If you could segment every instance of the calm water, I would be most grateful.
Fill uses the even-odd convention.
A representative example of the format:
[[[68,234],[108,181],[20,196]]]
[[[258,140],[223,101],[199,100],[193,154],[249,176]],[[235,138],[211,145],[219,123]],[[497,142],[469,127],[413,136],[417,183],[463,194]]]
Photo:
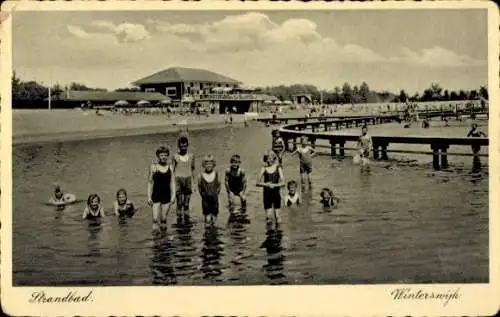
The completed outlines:
[[[269,129],[261,127],[191,132],[191,151],[199,155],[213,153],[217,160],[217,170],[222,173],[233,153],[240,153],[249,178],[249,223],[228,223],[225,192],[220,195],[221,210],[217,228],[205,231],[202,221],[199,196],[195,193],[192,200],[192,226],[177,226],[172,212],[166,235],[153,235],[151,231],[151,212],[146,206],[146,170],[154,160],[154,152],[157,147],[165,144],[174,149],[176,135],[158,135],[14,147],[13,285],[112,285],[289,284],[321,284],[461,282],[488,282],[488,170],[471,174],[472,157],[450,158],[451,171],[434,172],[431,168],[431,156],[407,156],[407,162],[393,161],[373,164],[369,172],[363,172],[348,159],[339,161],[326,156],[317,156],[312,176],[315,187],[304,195],[306,205],[293,209],[284,209],[282,231],[269,236],[268,249],[259,248],[266,236],[260,189],[254,186],[264,148],[269,145]],[[65,190],[84,200],[90,192],[98,192],[103,199],[108,217],[99,226],[80,220],[84,204],[71,205],[61,212],[43,204],[51,196],[54,182],[59,182]],[[125,187],[140,209],[133,218],[121,220],[111,216],[112,203],[118,187]],[[342,199],[339,208],[330,212],[324,211],[318,202],[319,189],[324,186],[332,187]],[[285,157],[285,179],[299,179],[297,158]]]

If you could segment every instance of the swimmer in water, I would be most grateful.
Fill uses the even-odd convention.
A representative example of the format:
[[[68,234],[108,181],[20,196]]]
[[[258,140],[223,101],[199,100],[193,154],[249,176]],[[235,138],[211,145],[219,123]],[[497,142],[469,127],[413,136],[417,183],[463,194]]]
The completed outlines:
[[[225,185],[227,193],[229,208],[231,213],[237,214],[234,208],[236,198],[239,198],[242,212],[246,211],[246,191],[247,183],[246,176],[244,170],[240,167],[241,161],[240,155],[236,154],[231,157],[230,162],[230,167],[226,170],[225,177]]]
[[[175,177],[177,206],[177,216],[179,221],[188,221],[189,217],[189,211],[190,199],[192,192],[192,183],[194,178],[195,164],[195,160],[194,155],[188,152],[189,142],[188,138],[185,135],[178,138],[178,152],[173,159],[173,169]]]
[[[133,202],[133,201],[127,199],[127,193],[125,189],[119,189],[116,194],[116,200],[113,205],[113,209],[116,216],[126,216],[131,217],[134,215],[135,211],[135,206]]]
[[[277,161],[277,156],[271,151],[266,155],[264,155],[263,159],[267,165],[261,169],[259,180],[257,184],[258,187],[263,187],[263,203],[266,214],[266,224],[269,231],[272,227],[274,222],[276,230],[281,223],[280,211],[281,205],[281,197],[280,190],[284,185],[284,178],[282,168]]]
[[[331,189],[327,188],[323,188],[321,191],[320,196],[321,200],[320,201],[326,209],[327,208],[337,208],[339,202],[339,198],[335,196],[335,195]]]
[[[299,170],[301,177],[301,184],[303,188],[305,186],[306,178],[310,188],[312,186],[310,175],[312,172],[312,158],[315,154],[315,151],[313,147],[309,145],[307,136],[302,136],[301,140],[301,144],[297,148],[292,154],[299,154]]]
[[[475,123],[473,123],[471,127],[471,130],[468,132],[467,137],[487,137],[487,135],[483,132],[478,129],[478,125]],[[471,147],[474,154],[477,154],[480,150],[480,145],[472,145]]]
[[[297,182],[294,180],[292,180],[287,183],[288,194],[285,197],[285,204],[289,207],[293,205],[300,205],[301,203],[301,199],[300,195],[297,190]]]
[[[368,132],[368,128],[365,124],[362,128],[362,133],[358,140],[358,150],[361,161],[361,165],[362,167],[368,164],[369,154],[370,156],[370,150],[372,146],[372,142],[371,137],[367,134]]]
[[[175,185],[172,168],[168,161],[170,152],[166,147],[161,147],[156,150],[157,163],[151,165],[149,171],[147,191],[148,205],[152,207],[153,217],[153,230],[158,230],[160,227],[160,223],[165,229],[167,222],[166,218],[174,199]]]
[[[65,193],[62,191],[59,185],[56,185],[54,189],[54,196],[49,199],[49,202],[56,205],[60,206],[64,206],[66,204],[74,202],[76,199],[74,195],[73,194]]]
[[[198,182],[198,187],[202,203],[202,214],[203,212],[206,227],[215,225],[219,211],[219,202],[218,197],[221,190],[221,182],[220,184],[218,173],[214,170],[216,165],[214,157],[211,154],[204,157],[202,162],[203,172],[199,175]]]
[[[84,210],[82,217],[84,219],[93,219],[100,218],[105,216],[103,208],[101,202],[101,198],[96,194],[90,194],[88,198],[86,207]]]

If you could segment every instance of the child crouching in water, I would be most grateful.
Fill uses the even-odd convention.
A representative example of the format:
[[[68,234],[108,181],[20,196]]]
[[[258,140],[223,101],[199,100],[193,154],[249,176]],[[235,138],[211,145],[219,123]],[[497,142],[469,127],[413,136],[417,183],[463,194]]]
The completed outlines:
[[[270,229],[273,227],[273,223],[275,223],[275,228],[277,228],[281,222],[280,212],[281,204],[281,197],[280,190],[284,185],[284,178],[282,169],[277,160],[277,156],[271,150],[268,154],[264,155],[263,159],[266,165],[266,166],[261,169],[259,181],[256,186],[263,187],[263,202],[266,215],[266,220],[267,228]]]
[[[218,199],[221,189],[221,184],[219,180],[218,174],[214,169],[216,164],[213,155],[206,155],[202,162],[203,172],[199,175],[198,182],[198,187],[202,202],[202,210],[206,227],[215,225],[216,220],[219,212],[219,203]]]
[[[337,208],[338,204],[340,200],[338,197],[336,197],[332,190],[328,188],[323,188],[321,191],[320,195],[321,199],[320,201],[323,205],[323,207],[328,208]]]
[[[101,198],[96,194],[91,194],[88,198],[86,207],[84,210],[82,217],[84,219],[88,219],[90,220],[100,218],[105,216],[103,208],[101,202]]]
[[[127,193],[125,189],[119,189],[116,194],[116,200],[113,205],[113,209],[116,216],[126,216],[131,217],[134,215],[135,211],[135,206],[133,202],[133,201],[127,199]]]
[[[297,182],[293,180],[292,180],[287,183],[288,194],[285,198],[285,202],[288,207],[292,206],[293,205],[300,205],[301,203],[301,199],[300,195],[297,190]]]

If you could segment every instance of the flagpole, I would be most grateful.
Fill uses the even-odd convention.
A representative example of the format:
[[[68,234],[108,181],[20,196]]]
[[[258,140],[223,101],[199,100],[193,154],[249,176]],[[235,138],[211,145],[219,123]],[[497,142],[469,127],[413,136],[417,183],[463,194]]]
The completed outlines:
[[[48,92],[48,110],[51,111],[51,87],[49,83]]]

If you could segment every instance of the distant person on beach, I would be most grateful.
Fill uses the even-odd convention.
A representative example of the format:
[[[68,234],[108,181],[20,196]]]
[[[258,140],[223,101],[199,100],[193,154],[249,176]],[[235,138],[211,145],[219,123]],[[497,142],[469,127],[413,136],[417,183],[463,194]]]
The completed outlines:
[[[422,128],[429,128],[430,125],[428,120],[426,119],[428,118],[424,118],[422,122]]]
[[[331,189],[327,188],[323,188],[321,191],[320,196],[321,200],[320,201],[325,208],[335,208],[338,206],[339,200]]]
[[[198,186],[200,197],[201,195],[202,211],[206,227],[215,225],[219,211],[219,200],[218,200],[221,189],[221,185],[218,174],[215,170],[216,163],[214,157],[211,155],[206,155],[202,161],[203,171],[199,176],[198,181]]]
[[[135,211],[135,206],[133,201],[129,200],[128,201],[127,193],[125,189],[122,188],[117,191],[116,196],[116,200],[113,205],[113,209],[116,216],[126,216],[131,217],[134,215]]]
[[[172,166],[168,162],[170,153],[168,149],[164,147],[161,147],[156,150],[157,163],[151,165],[149,172],[147,189],[148,205],[152,207],[153,217],[153,231],[159,230],[161,224],[165,229],[167,220],[166,218],[174,199],[175,191],[175,185]]]
[[[195,159],[193,154],[188,152],[189,142],[188,138],[185,136],[181,136],[178,140],[178,152],[173,159],[173,167],[175,178],[177,193],[176,191],[177,207],[177,216],[180,221],[188,221],[189,217],[190,198],[192,193],[192,183],[194,178],[195,168]]]
[[[478,129],[478,125],[475,123],[473,123],[469,132],[468,131],[467,137],[487,137],[487,135],[483,132]],[[477,154],[480,150],[480,145],[472,145],[471,147],[474,154]]]
[[[83,219],[89,219],[89,220],[103,217],[105,216],[103,208],[101,201],[101,198],[96,194],[91,194],[90,196],[89,194],[87,201],[87,205],[84,210],[82,216]]]
[[[297,148],[292,154],[298,154],[299,158],[299,170],[301,177],[301,184],[304,188],[307,178],[307,182],[310,188],[312,184],[310,176],[312,172],[312,158],[316,153],[313,147],[309,143],[307,136],[302,136],[301,143]]]
[[[240,167],[241,161],[240,155],[236,154],[231,157],[230,162],[230,167],[226,170],[225,177],[225,185],[227,193],[229,209],[231,213],[237,214],[234,207],[236,198],[240,200],[241,211],[244,212],[246,211],[246,193],[247,181],[246,176],[244,170]]]
[[[358,145],[357,143],[358,148],[359,158],[361,165],[364,166],[368,164],[368,162],[370,154],[370,150],[372,146],[372,142],[371,138],[368,134],[368,128],[365,124],[362,128],[362,132],[359,138],[358,139]]]
[[[289,207],[293,205],[300,205],[301,203],[301,198],[299,193],[297,190],[298,185],[296,181],[292,180],[287,183],[287,186],[288,194],[286,195],[284,200],[286,205]]]
[[[280,136],[279,131],[276,129],[272,131],[272,150],[276,155],[278,159],[279,164],[282,165],[282,161],[285,150],[285,145],[284,141]]]
[[[264,155],[263,159],[266,165],[261,169],[259,179],[257,185],[259,187],[263,187],[263,203],[266,214],[266,223],[268,230],[272,229],[274,223],[274,227],[277,228],[281,223],[280,211],[281,205],[281,197],[280,190],[284,185],[284,178],[282,168],[277,161],[277,157],[271,150],[268,154]]]

